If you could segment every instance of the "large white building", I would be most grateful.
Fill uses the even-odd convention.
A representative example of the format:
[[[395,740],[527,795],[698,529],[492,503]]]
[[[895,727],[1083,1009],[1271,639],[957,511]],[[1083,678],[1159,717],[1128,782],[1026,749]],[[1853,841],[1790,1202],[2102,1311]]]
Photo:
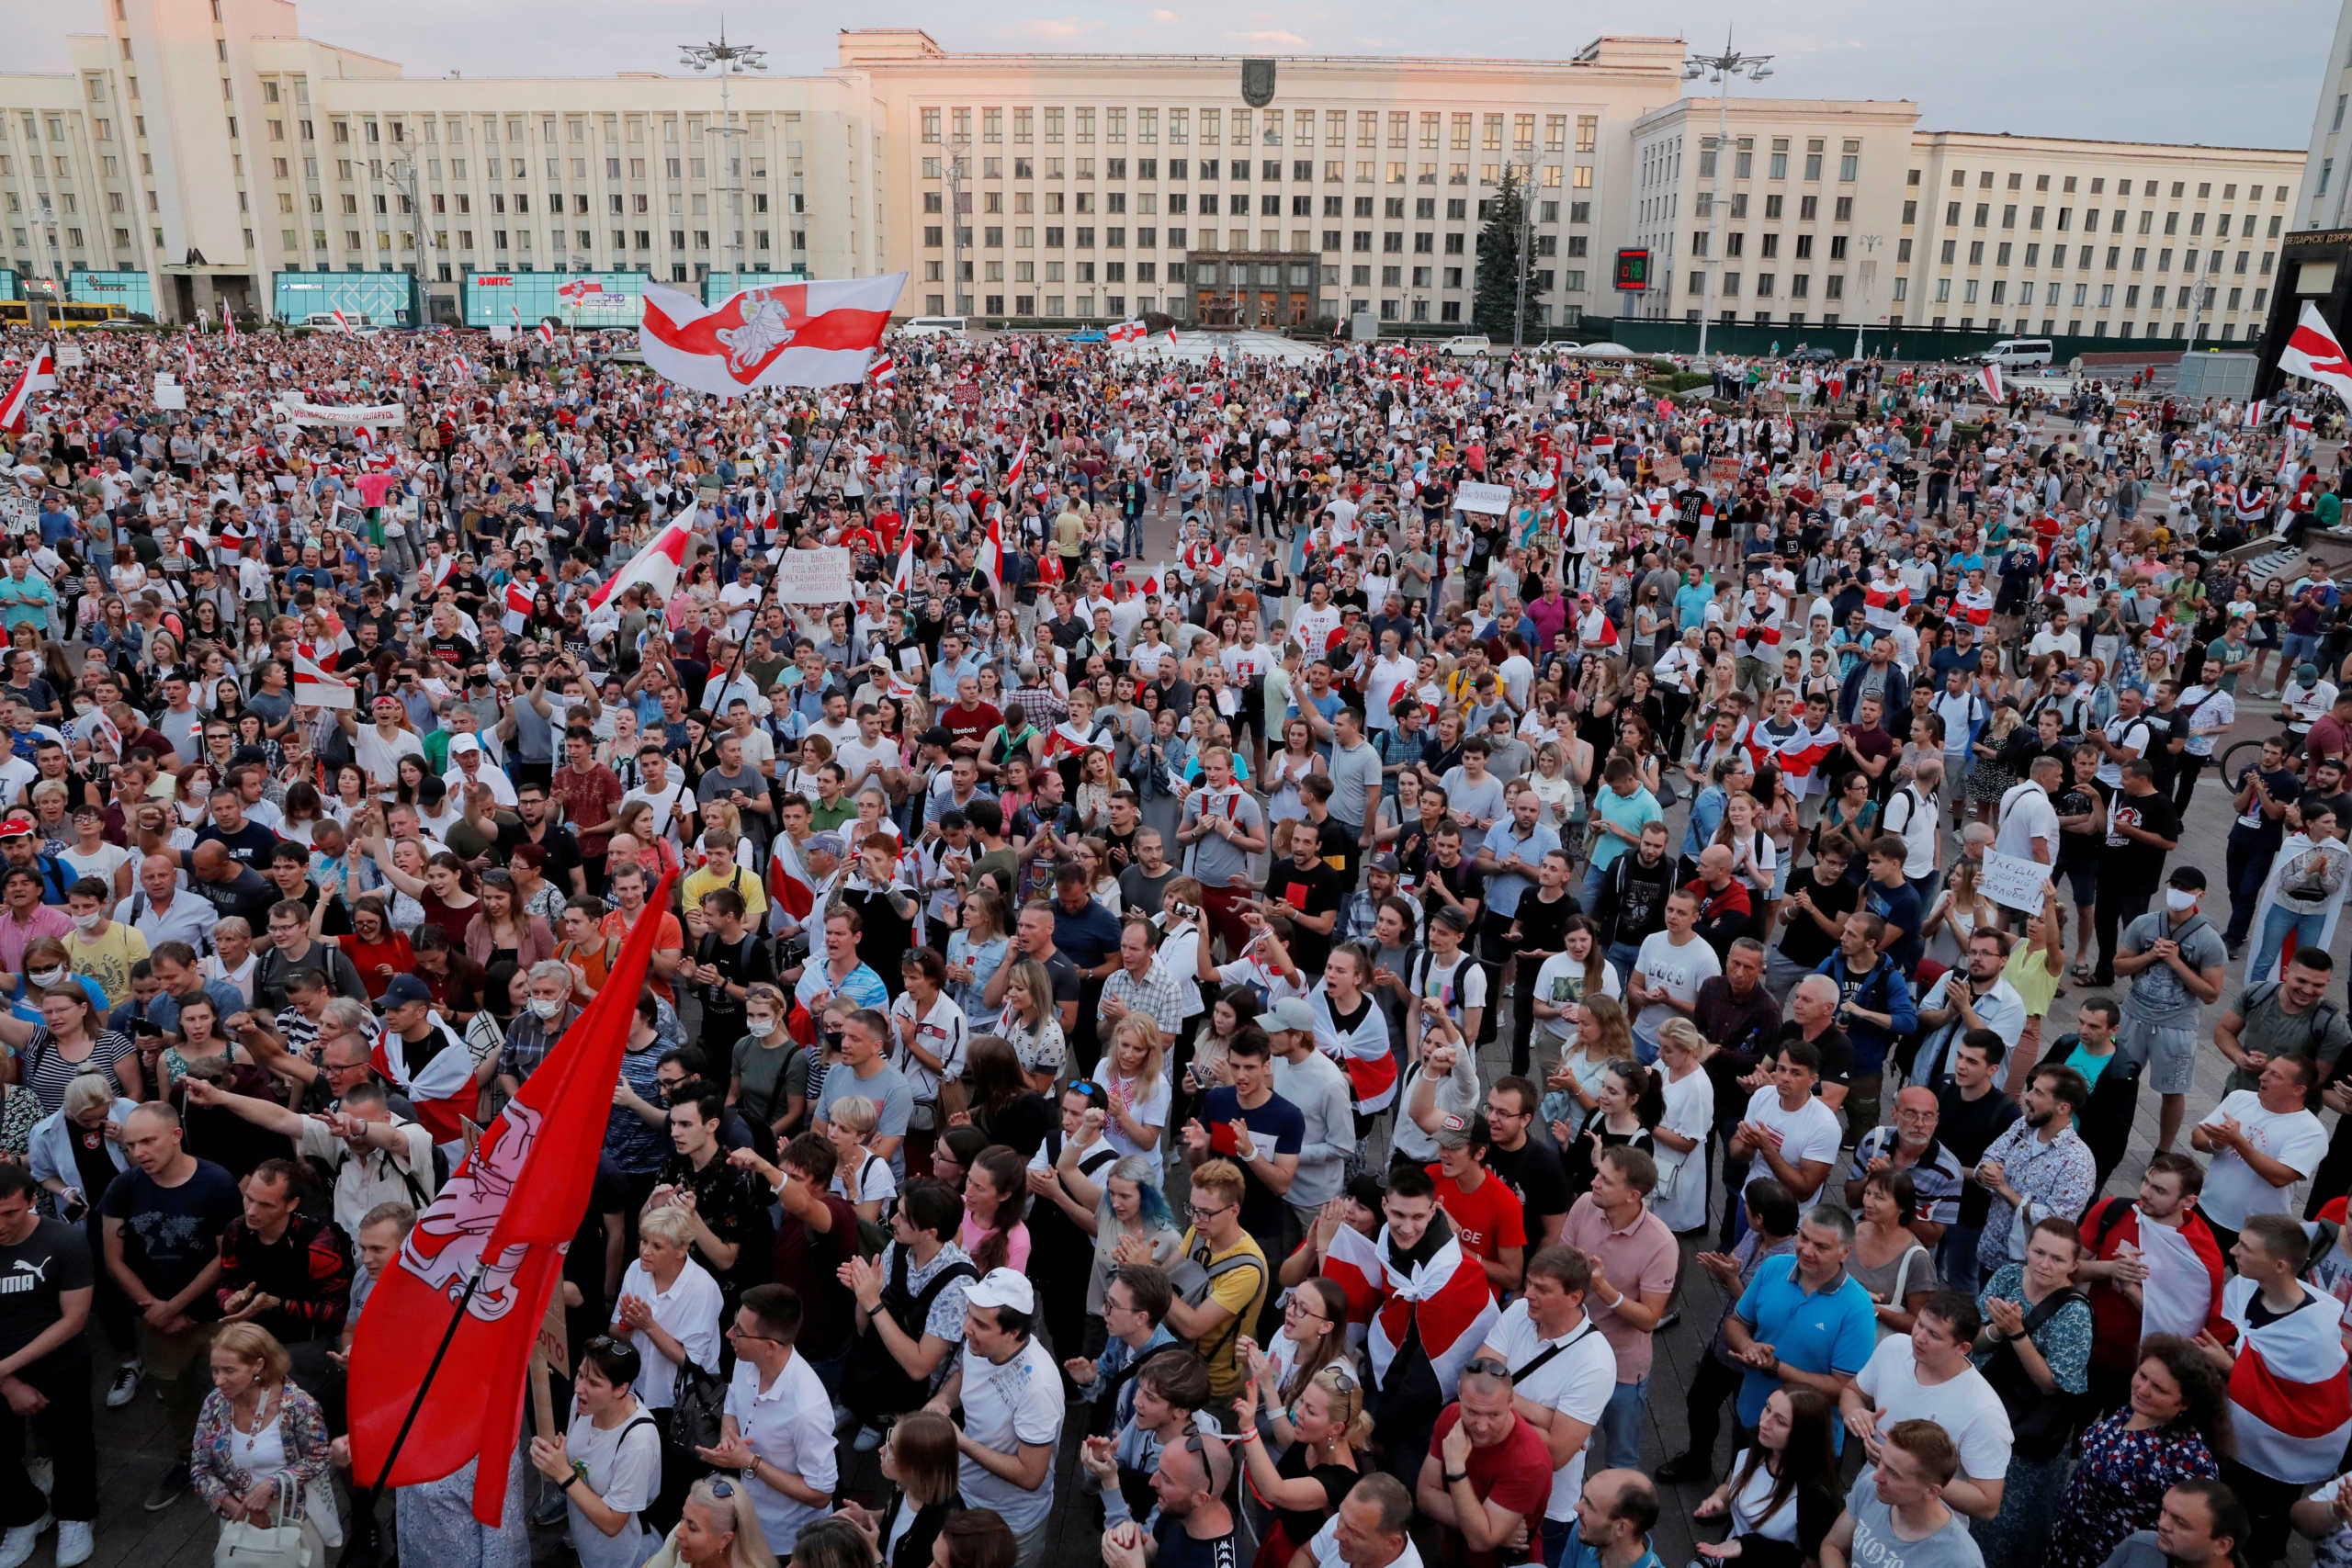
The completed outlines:
[[[397,65],[302,37],[288,0],[100,0],[106,32],[72,38],[69,73],[0,78],[0,267],[77,299],[111,299],[175,321],[225,305],[295,318],[334,303],[390,319],[420,276],[433,314],[484,323],[568,311],[585,321],[632,320],[639,286],[909,271],[904,312],[1096,319],[1160,310],[1193,321],[1287,326],[1364,310],[1400,323],[1468,319],[1480,225],[1510,170],[1529,188],[1530,324],[1623,315],[1827,325],[1898,317],[1907,325],[2179,337],[2188,326],[2184,284],[2198,258],[2223,268],[2201,332],[2224,336],[2259,320],[2278,215],[2289,212],[2301,154],[1917,131],[1913,103],[1685,98],[1679,39],[1605,36],[1569,61],[1312,56],[1247,66],[1239,57],[950,53],[915,28],[844,30],[836,68],[813,77],[736,76],[728,114],[709,78],[635,74],[600,79],[404,78]],[[1620,251],[1647,252],[1642,292],[1618,290]],[[1721,118],[1733,145],[1719,180],[1713,145]],[[597,282],[586,301],[559,299],[560,285]],[[2102,243],[2065,238],[2098,220]]]

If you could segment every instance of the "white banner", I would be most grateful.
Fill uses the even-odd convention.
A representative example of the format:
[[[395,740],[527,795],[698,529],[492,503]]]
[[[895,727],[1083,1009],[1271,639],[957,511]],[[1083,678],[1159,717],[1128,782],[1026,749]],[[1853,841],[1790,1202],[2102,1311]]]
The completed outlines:
[[[186,391],[169,373],[159,372],[154,377],[153,386],[153,403],[158,410],[184,410],[187,407]]]
[[[855,591],[850,551],[846,547],[827,547],[811,549],[795,549],[783,552],[778,567],[777,596],[781,603],[807,604],[840,604],[853,600]]]
[[[1485,514],[1506,515],[1510,510],[1513,488],[1508,485],[1465,481],[1459,486],[1455,504],[1456,510]]]
[[[57,369],[69,369],[84,367],[86,362],[85,354],[78,344],[71,343],[60,343],[56,350],[54,363]]]
[[[402,425],[407,420],[404,405],[331,406],[310,403],[298,396],[289,393],[280,395],[277,400],[277,407],[295,423],[351,427],[362,425]]]
[[[2040,913],[2046,901],[2045,895],[2052,877],[2052,867],[2033,860],[1987,850],[1978,885],[1983,893],[1997,904],[2029,913]]]

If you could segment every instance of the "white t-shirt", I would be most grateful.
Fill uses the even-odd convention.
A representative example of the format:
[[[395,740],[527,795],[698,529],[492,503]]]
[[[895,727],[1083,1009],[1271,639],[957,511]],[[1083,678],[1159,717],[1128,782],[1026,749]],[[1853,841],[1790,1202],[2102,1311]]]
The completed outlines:
[[[630,1517],[616,1535],[608,1536],[587,1519],[576,1502],[567,1498],[571,1539],[583,1568],[637,1568],[661,1543],[636,1516],[660,1491],[661,1445],[657,1430],[650,1421],[636,1417],[608,1430],[596,1427],[592,1417],[575,1415],[566,1433],[568,1456],[586,1467],[586,1483],[608,1507]]]
[[[976,1444],[1002,1454],[1014,1454],[1023,1444],[1057,1448],[1065,1409],[1058,1369],[1045,1348],[1032,1337],[1005,1364],[995,1364],[967,1348],[960,1352],[961,1398],[966,1432]],[[960,1493],[967,1506],[997,1512],[1017,1538],[1045,1522],[1052,1510],[1054,1484],[1051,1464],[1035,1491],[1025,1490],[994,1474],[966,1456],[958,1461]],[[816,1402],[830,1425],[830,1403],[819,1390]]]
[[[2004,1478],[2011,1456],[2012,1428],[1998,1394],[1973,1365],[1940,1384],[1924,1385],[1917,1379],[1914,1347],[1908,1335],[1896,1335],[1882,1340],[1856,1379],[1856,1387],[1871,1399],[1877,1412],[1876,1427],[1883,1434],[1903,1420],[1923,1417],[1940,1426],[1958,1446],[1962,1472],[1973,1480]],[[1874,1466],[1865,1465],[1856,1484],[1868,1486],[1874,1475]]]
[[[1648,988],[1663,992],[1684,1004],[1694,1004],[1701,986],[1722,972],[1713,949],[1694,933],[1678,947],[1663,930],[1645,938],[1638,953],[1634,969]],[[1634,1022],[1636,1032],[1654,1037],[1664,1021],[1678,1011],[1662,1001],[1645,1006]]]
[[[1998,852],[2023,859],[2034,859],[2033,845],[2037,839],[2047,843],[2053,863],[2058,850],[2059,823],[2056,810],[2047,791],[2030,780],[2012,787],[2004,797],[1999,813],[1996,848]]]
[[[1617,1387],[1616,1354],[1589,1317],[1560,1340],[1545,1339],[1534,1324],[1525,1300],[1514,1302],[1487,1334],[1486,1341],[1517,1375],[1555,1344],[1564,1347],[1530,1374],[1515,1377],[1515,1392],[1521,1397],[1590,1427],[1597,1424]],[[1586,1448],[1581,1447],[1555,1473],[1545,1517],[1559,1521],[1573,1517],[1586,1471]]]
[[[2315,1542],[2313,1551],[2313,1568],[2352,1568],[2352,1526],[2338,1524],[2332,1532]],[[2352,1482],[2352,1472],[2327,1482],[2308,1493],[2311,1501],[2330,1505],[2347,1480]]]
[[[1782,1159],[1794,1168],[1808,1160],[1827,1162],[1834,1167],[1842,1137],[1836,1112],[1816,1096],[1810,1096],[1795,1112],[1783,1110],[1777,1087],[1768,1084],[1755,1091],[1747,1107],[1744,1119],[1781,1133]]]
[[[2218,1153],[2210,1161],[2199,1205],[2214,1222],[2231,1230],[2242,1229],[2246,1220],[2256,1213],[2300,1213],[2297,1194],[2329,1148],[2329,1134],[2315,1113],[2301,1108],[2280,1114],[2264,1110],[2257,1090],[2243,1089],[2228,1094],[2199,1124],[2210,1127],[2233,1118],[2256,1149],[2298,1173],[2298,1179],[2284,1187],[2273,1187],[2234,1148]]]

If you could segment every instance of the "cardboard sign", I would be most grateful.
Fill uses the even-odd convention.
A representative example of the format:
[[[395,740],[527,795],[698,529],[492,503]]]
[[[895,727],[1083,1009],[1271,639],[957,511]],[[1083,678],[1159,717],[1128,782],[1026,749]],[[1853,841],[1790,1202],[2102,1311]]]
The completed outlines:
[[[1684,483],[1686,477],[1685,469],[1679,458],[1672,456],[1659,456],[1653,460],[1653,470],[1659,482],[1669,486]]]
[[[1455,504],[1455,510],[1495,515],[1506,515],[1510,511],[1513,489],[1508,485],[1466,481],[1459,486]]]
[[[1717,486],[1729,486],[1736,483],[1739,472],[1740,461],[1736,456],[1718,456],[1709,461],[1709,481]]]
[[[185,411],[187,406],[186,391],[169,373],[157,373],[153,383],[153,405],[159,410]]]
[[[784,551],[778,567],[777,597],[784,604],[847,604],[855,594],[850,550],[840,547],[827,547],[819,548]]]
[[[1978,885],[1985,896],[2002,906],[2030,913],[2041,911],[2052,875],[2052,867],[2030,859],[1987,850]]]
[[[54,357],[55,367],[60,370],[84,367],[86,363],[85,353],[77,344],[71,343],[62,343],[57,347]]]

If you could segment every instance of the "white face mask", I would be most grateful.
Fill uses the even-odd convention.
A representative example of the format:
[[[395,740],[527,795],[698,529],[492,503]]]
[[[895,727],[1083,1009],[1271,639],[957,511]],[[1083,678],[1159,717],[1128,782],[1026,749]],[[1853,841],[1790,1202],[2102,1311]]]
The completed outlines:
[[[532,997],[528,1003],[530,1010],[542,1020],[550,1021],[560,1015],[566,1005],[565,998],[547,998]]]
[[[2200,900],[2201,895],[2194,891],[2177,888],[2166,888],[2165,900],[2167,908],[2176,912],[2182,912],[2194,908]]]
[[[746,1028],[752,1036],[764,1038],[775,1032],[777,1022],[772,1018],[748,1018],[746,1023]]]
[[[46,988],[61,984],[66,978],[66,971],[62,969],[53,969],[49,971],[30,972],[28,976],[35,987]]]
[[[73,916],[73,920],[77,931],[86,933],[95,931],[105,918],[102,911]]]

